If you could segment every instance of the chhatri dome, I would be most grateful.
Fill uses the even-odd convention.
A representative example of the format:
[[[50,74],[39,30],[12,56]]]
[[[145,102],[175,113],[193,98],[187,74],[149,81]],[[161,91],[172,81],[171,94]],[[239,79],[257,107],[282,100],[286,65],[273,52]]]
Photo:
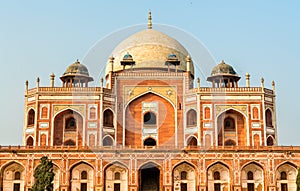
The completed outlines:
[[[65,87],[70,87],[77,86],[81,87],[86,86],[87,88],[89,82],[93,81],[93,78],[89,76],[89,73],[87,67],[79,62],[77,59],[73,64],[69,65],[64,73],[60,78],[62,80],[64,88]]]
[[[168,59],[169,55],[175,55],[179,62],[180,61],[177,67],[177,72],[184,72],[188,70],[187,62],[188,52],[178,41],[171,37],[159,31],[152,29],[151,12],[149,12],[148,23],[148,29],[139,32],[134,34],[123,41],[114,49],[111,55],[114,57],[113,65],[107,63],[106,76],[110,71],[119,72],[125,69],[121,63],[126,55],[130,54],[135,63],[132,67],[135,71],[150,71],[167,71],[169,66],[165,63]],[[194,75],[194,66],[191,60],[190,70],[192,75]]]

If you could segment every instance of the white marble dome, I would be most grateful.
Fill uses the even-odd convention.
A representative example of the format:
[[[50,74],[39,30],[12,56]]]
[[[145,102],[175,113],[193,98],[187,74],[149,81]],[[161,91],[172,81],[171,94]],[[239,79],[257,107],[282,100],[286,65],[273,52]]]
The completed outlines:
[[[116,59],[114,59],[113,72],[122,71],[123,67],[120,63],[125,55],[129,53],[132,57],[136,64],[133,67],[136,72],[140,69],[161,70],[166,71],[168,67],[166,64],[167,59],[170,54],[175,54],[179,61],[180,61],[180,65],[178,67],[178,71],[187,71],[187,67],[186,60],[187,56],[189,55],[187,51],[178,41],[171,37],[159,31],[152,29],[146,29],[134,34],[123,41],[114,49],[111,55]],[[111,66],[108,61],[106,71],[106,75],[111,70]],[[194,69],[192,61],[190,71],[194,76]]]

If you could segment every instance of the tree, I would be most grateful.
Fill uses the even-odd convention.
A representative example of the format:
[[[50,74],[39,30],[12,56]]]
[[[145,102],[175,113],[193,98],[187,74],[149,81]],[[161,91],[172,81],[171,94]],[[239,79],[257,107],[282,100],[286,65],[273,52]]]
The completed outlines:
[[[40,160],[41,160],[41,164],[38,165],[34,172],[35,183],[34,184],[30,191],[51,191],[53,190],[53,186],[52,182],[54,178],[53,165],[52,161],[48,159],[48,157],[47,156],[43,156]]]
[[[298,168],[298,171],[296,181],[297,187],[297,191],[300,191],[300,168]]]

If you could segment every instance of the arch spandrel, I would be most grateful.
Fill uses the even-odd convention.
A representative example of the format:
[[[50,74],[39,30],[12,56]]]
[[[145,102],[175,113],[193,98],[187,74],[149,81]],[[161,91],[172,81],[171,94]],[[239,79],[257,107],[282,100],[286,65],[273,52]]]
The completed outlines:
[[[231,109],[236,110],[240,112],[246,116],[248,116],[247,105],[246,105],[240,104],[242,105],[216,105],[215,108],[215,117],[216,117],[220,114],[227,110]]]
[[[54,116],[64,110],[69,109],[73,110],[79,113],[84,117],[86,116],[85,107],[85,105],[54,105],[53,108],[53,116]]]
[[[176,86],[126,86],[124,89],[125,105],[126,105],[130,102],[138,97],[147,93],[154,93],[161,96],[169,101],[174,105],[176,105],[176,103],[177,91]]]

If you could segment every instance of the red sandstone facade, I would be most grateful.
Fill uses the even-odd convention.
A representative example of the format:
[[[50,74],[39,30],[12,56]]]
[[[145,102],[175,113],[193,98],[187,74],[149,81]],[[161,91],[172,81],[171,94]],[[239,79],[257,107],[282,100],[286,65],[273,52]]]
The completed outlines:
[[[33,173],[41,157],[47,155],[55,165],[54,190],[111,191],[187,191],[227,191],[266,190],[296,191],[295,182],[300,155],[300,147],[277,147],[277,137],[275,87],[274,82],[271,89],[265,88],[263,78],[259,87],[250,87],[250,75],[246,73],[246,87],[239,87],[240,78],[233,68],[223,61],[213,69],[207,80],[212,83],[212,87],[201,87],[198,78],[194,88],[194,67],[192,59],[182,45],[170,37],[153,29],[150,21],[148,29],[135,34],[122,42],[115,50],[107,65],[105,81],[101,80],[100,85],[96,87],[89,87],[89,82],[93,80],[86,67],[77,61],[68,67],[61,77],[63,87],[55,87],[53,73],[50,79],[50,87],[40,87],[38,78],[36,87],[29,89],[26,82],[23,147],[0,147],[0,189],[6,191],[14,190],[19,191],[27,190],[34,184]]]

